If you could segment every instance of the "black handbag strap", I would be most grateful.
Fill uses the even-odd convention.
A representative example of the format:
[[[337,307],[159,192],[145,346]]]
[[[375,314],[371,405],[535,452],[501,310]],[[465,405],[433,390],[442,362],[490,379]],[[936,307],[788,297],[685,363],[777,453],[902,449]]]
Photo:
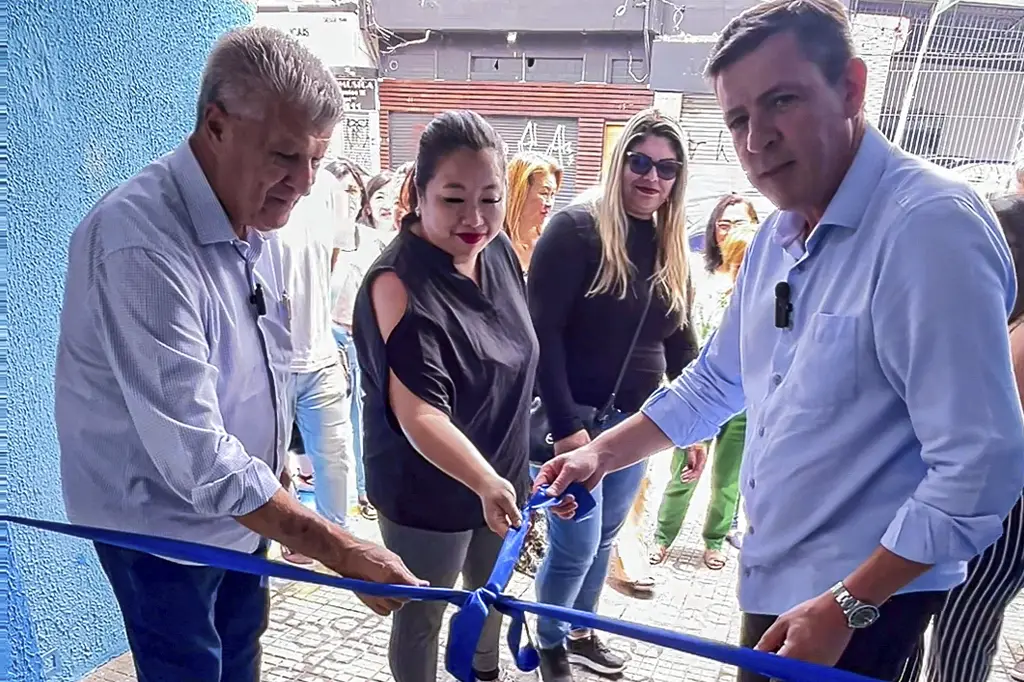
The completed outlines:
[[[608,417],[613,409],[617,397],[617,393],[620,387],[643,326],[647,318],[654,292],[655,285],[653,280],[649,288],[644,309],[640,319],[635,329],[628,349],[623,359],[614,385],[611,394],[602,409],[598,412],[597,417],[598,422],[602,421]]]

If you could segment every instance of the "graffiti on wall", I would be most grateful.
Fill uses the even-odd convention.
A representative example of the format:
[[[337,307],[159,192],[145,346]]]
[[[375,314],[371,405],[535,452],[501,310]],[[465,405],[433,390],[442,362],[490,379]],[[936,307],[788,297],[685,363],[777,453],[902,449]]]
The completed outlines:
[[[514,146],[505,141],[504,144],[506,156],[524,152],[534,152],[541,153],[553,159],[564,169],[573,167],[575,163],[575,149],[564,124],[556,124],[551,131],[543,130],[533,119],[527,119],[520,134]]]
[[[688,158],[692,161],[697,160],[731,163],[734,159],[730,151],[732,147],[732,141],[725,130],[720,130],[715,138],[709,139],[698,139],[693,135],[687,135]]]
[[[515,150],[509,149],[506,143],[506,153],[537,152],[542,153],[552,158],[564,169],[574,165],[575,153],[572,143],[567,139],[565,124],[557,124],[546,146],[540,138],[536,121],[528,120],[520,136]]]
[[[336,126],[328,152],[330,157],[344,157],[355,162],[362,168],[368,172],[372,172],[379,164],[379,154],[376,142],[377,132],[371,121],[370,112],[360,112],[348,111]]]

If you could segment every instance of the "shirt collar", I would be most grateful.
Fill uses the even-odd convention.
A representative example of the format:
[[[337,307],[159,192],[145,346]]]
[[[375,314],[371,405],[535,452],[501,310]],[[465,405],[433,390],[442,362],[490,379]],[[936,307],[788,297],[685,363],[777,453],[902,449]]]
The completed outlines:
[[[891,145],[877,129],[868,124],[853,161],[820,221],[820,225],[836,226],[854,229],[862,222],[867,206],[866,197],[873,195],[879,184],[891,151]],[[785,248],[802,233],[806,220],[795,212],[781,211],[777,220],[773,237],[774,241]]]
[[[405,240],[419,259],[433,267],[439,268],[443,271],[456,272],[452,256],[442,249],[436,246],[424,238],[408,230],[402,230],[397,237],[397,239]]]
[[[227,215],[186,139],[169,155],[169,167],[176,180],[198,241],[202,245],[235,241],[237,237]]]

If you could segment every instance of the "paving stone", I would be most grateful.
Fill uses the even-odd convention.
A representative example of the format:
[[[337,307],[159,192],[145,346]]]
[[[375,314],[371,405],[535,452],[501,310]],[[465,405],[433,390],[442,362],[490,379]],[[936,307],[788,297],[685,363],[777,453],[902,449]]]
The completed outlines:
[[[273,580],[271,623],[264,637],[263,679],[268,682],[386,682],[392,679],[387,664],[388,621],[374,616],[350,593],[312,585]],[[710,571],[703,566],[701,530],[709,493],[707,475],[696,493],[690,515],[666,562],[654,570],[658,589],[654,600],[636,600],[606,588],[600,607],[601,614],[721,641],[739,642],[739,615],[735,599],[736,552],[727,546],[728,564],[722,571]],[[735,682],[735,668],[620,637],[607,636],[609,647],[632,656],[628,669],[621,679],[625,682]],[[1008,608],[992,682],[1008,682],[1007,671],[1024,652],[1024,600],[1020,599]],[[87,675],[84,682],[135,682],[129,653]],[[659,498],[667,479],[667,457],[661,456],[652,465],[651,505],[646,526],[651,532]],[[531,581],[517,574],[507,592],[522,599],[534,599]],[[375,525],[356,519],[352,527],[357,534],[380,541]],[[439,679],[451,679],[443,671],[443,649],[448,628],[442,627],[442,652],[439,656]],[[522,682],[539,680],[539,675],[515,672],[514,678]],[[593,682],[603,678],[577,670],[579,682]],[[502,649],[503,665],[514,671],[514,665],[506,648]]]

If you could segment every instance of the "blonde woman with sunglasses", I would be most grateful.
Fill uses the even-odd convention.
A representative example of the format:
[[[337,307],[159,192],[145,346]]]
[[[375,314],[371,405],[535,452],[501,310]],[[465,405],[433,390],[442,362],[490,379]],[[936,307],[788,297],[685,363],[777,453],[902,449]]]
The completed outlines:
[[[549,458],[587,444],[591,437],[635,413],[666,376],[675,377],[696,355],[696,338],[687,323],[689,302],[688,261],[683,210],[686,173],[684,134],[676,122],[651,108],[632,117],[616,145],[607,178],[593,201],[568,207],[551,217],[534,249],[528,282],[531,315],[540,345],[538,384],[541,401],[531,424],[531,463],[537,467]],[[593,491],[599,506],[588,519],[568,522],[551,515],[548,519],[549,547],[535,580],[539,601],[594,612],[608,571],[612,547],[647,470],[642,463],[607,476]],[[571,662],[609,676],[623,672],[627,659],[608,649],[591,632],[570,632],[567,624],[541,618],[538,625],[542,676],[545,682],[572,681]]]

